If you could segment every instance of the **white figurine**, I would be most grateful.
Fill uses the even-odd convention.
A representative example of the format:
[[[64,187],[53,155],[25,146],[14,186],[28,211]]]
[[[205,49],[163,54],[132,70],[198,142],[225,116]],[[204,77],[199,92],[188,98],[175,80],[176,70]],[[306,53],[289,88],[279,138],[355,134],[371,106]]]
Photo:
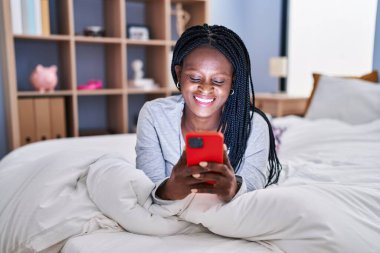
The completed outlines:
[[[144,74],[143,67],[144,66],[143,61],[139,59],[136,59],[132,61],[131,65],[133,72],[133,80],[129,81],[129,85],[132,87],[138,88],[149,89],[155,88],[156,86],[153,79],[149,78],[144,78]]]
[[[134,72],[134,76],[133,80],[135,81],[143,79],[144,74],[143,67],[143,61],[139,59],[134,59],[131,64],[133,72]]]

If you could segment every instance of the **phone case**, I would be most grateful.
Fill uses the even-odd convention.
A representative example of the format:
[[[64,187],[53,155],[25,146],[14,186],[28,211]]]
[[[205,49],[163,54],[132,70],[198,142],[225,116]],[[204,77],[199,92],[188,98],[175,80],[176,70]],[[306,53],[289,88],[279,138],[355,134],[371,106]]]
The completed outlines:
[[[221,163],[223,163],[223,153],[224,135],[219,132],[189,132],[186,136],[186,145],[187,165],[189,166],[193,165],[197,165],[202,161]]]

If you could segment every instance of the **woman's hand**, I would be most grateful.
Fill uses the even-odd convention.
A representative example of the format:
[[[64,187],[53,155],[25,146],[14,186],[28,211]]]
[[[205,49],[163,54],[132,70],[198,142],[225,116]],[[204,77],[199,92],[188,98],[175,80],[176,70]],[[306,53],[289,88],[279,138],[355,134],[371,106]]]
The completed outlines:
[[[192,185],[199,182],[192,176],[192,169],[189,167],[187,167],[186,151],[184,150],[178,162],[173,168],[169,179],[163,184],[158,188],[156,193],[158,197],[162,199],[169,200],[177,200],[182,199],[192,192]]]
[[[192,166],[194,167],[198,167],[199,171],[199,174],[192,174],[199,182],[198,184],[191,186],[196,189],[198,193],[208,193],[217,194],[220,199],[225,202],[229,201],[234,197],[238,190],[238,186],[235,175],[234,171],[229,161],[228,156],[225,149],[224,153],[223,164],[207,162],[201,162],[199,166]]]
[[[162,185],[158,189],[156,193],[158,197],[168,200],[177,200],[182,199],[192,192],[217,194],[222,201],[227,202],[233,198],[238,190],[238,187],[233,169],[229,161],[228,156],[225,149],[224,153],[223,164],[207,162],[201,162],[200,165],[187,167],[186,151],[183,152],[181,157],[178,162],[173,168],[170,178]]]

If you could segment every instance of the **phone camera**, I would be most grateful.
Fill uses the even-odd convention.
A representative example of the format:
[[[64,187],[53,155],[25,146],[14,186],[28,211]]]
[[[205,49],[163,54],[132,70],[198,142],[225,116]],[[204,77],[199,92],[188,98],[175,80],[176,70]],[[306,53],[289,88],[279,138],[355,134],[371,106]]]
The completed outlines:
[[[203,139],[199,137],[192,137],[187,141],[190,143],[188,143],[191,148],[202,148],[203,146]]]

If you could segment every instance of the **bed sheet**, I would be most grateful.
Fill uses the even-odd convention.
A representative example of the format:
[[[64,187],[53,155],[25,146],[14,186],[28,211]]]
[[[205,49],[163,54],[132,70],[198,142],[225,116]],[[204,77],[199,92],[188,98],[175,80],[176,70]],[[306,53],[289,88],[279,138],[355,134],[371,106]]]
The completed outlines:
[[[0,166],[5,167],[8,162],[13,164],[18,162],[22,163],[26,163],[40,159],[58,151],[62,150],[62,151],[70,149],[84,150],[88,149],[95,150],[99,150],[111,153],[115,152],[125,154],[131,162],[134,162],[136,157],[135,147],[136,141],[136,134],[117,134],[113,135],[106,135],[86,137],[76,137],[53,140],[55,139],[38,142],[23,146],[15,150],[9,154],[0,161]]]
[[[104,233],[100,230],[84,235],[71,237],[66,243],[62,253],[149,251],[161,252],[186,252],[187,248],[191,252],[231,252],[235,246],[237,252],[281,252],[280,249],[288,249],[287,252],[305,252],[300,244],[309,245],[315,241],[317,246],[311,245],[313,252],[321,252],[317,245],[325,245],[331,249],[329,252],[348,252],[358,245],[366,252],[379,252],[380,246],[378,239],[380,232],[380,196],[380,155],[380,120],[367,124],[352,126],[335,120],[322,120],[312,121],[297,117],[285,117],[272,120],[275,126],[284,129],[279,148],[279,156],[284,166],[279,185],[249,194],[257,196],[253,200],[258,201],[259,206],[275,209],[280,213],[263,211],[263,220],[277,219],[275,223],[262,222],[258,235],[249,234],[258,228],[242,231],[248,233],[247,240],[227,238],[205,232],[182,235],[166,236],[146,236],[123,232]],[[0,173],[11,173],[12,168],[25,167],[25,163],[45,159],[57,151],[71,149],[83,150],[90,149],[110,153],[115,152],[125,154],[132,163],[135,158],[134,145],[137,137],[133,134],[66,139],[57,141],[48,141],[25,146],[11,153],[0,162]],[[211,206],[208,211],[194,216],[193,219],[206,224],[214,214]],[[322,218],[305,222],[302,211],[312,210]],[[297,219],[297,211],[301,222],[290,226],[283,221],[290,222],[289,217]],[[329,234],[319,234],[324,228]],[[302,196],[303,191],[308,194],[306,199]],[[319,235],[319,242],[312,238]],[[293,197],[288,199],[287,192]],[[282,232],[279,225],[284,225]],[[276,215],[269,219],[268,215]],[[303,223],[300,230],[299,223]],[[79,156],[73,159],[80,160]],[[262,213],[254,211],[258,215]]]
[[[68,241],[62,250],[62,253],[114,253],[136,252],[143,253],[150,253],[154,252],[159,253],[183,252],[200,253],[246,253],[255,253],[282,252],[271,245],[261,242],[254,242],[238,239],[228,238],[205,232],[190,234],[175,235],[163,237],[139,235],[126,232],[121,232],[117,233],[97,233],[73,238]]]
[[[315,232],[322,231],[318,224],[330,226],[332,230],[337,229],[338,233],[330,237],[326,235],[326,250],[329,246],[337,252],[351,249],[348,241],[371,245],[372,252],[376,252],[380,247],[380,243],[376,243],[380,228],[377,224],[380,220],[380,208],[376,200],[380,195],[380,187],[378,183],[380,179],[380,121],[358,126],[354,126],[335,120],[321,120],[313,121],[298,117],[291,116],[273,119],[273,125],[284,129],[279,150],[279,155],[284,167],[280,182],[284,190],[295,196],[292,187],[297,191],[302,192],[302,184],[308,191],[309,199],[302,200],[302,195],[297,201],[301,200],[303,205],[311,207],[317,205],[319,210],[324,209],[322,220],[310,225]],[[128,233],[118,233],[105,236],[93,234],[70,239],[66,244],[63,253],[80,253],[95,252],[94,247],[85,246],[90,243],[96,246],[96,252],[139,250],[143,252],[149,252],[153,249],[161,248],[163,252],[176,252],[180,249],[185,252],[187,248],[191,252],[267,252],[281,252],[281,249],[289,249],[289,252],[302,252],[301,248],[294,248],[292,240],[277,240],[269,242],[260,241],[260,237],[250,239],[256,242],[217,236],[209,233],[202,233],[161,237],[140,236]],[[338,203],[334,207],[334,202],[340,198],[343,202],[342,206]],[[279,204],[283,202],[279,193],[277,195]],[[311,235],[305,230],[305,239]],[[367,239],[361,238],[361,233],[367,235]],[[335,240],[340,242],[335,244],[328,240]],[[348,210],[340,214],[346,207]],[[264,235],[264,239],[271,238]],[[129,243],[132,239],[133,245]]]

